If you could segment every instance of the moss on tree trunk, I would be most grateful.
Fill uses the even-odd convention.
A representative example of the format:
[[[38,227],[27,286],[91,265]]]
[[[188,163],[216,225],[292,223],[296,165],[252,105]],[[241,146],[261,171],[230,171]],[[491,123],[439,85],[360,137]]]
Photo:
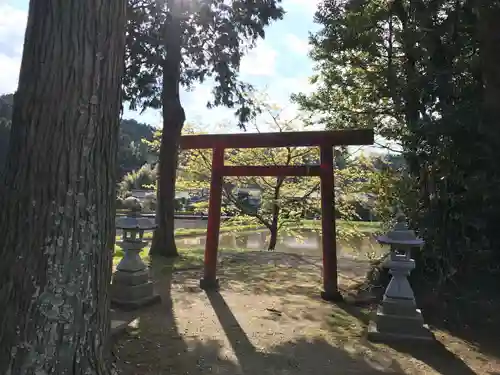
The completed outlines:
[[[120,106],[120,87],[123,70],[125,15],[125,0],[109,1],[52,0],[48,1],[31,1],[18,89],[15,95],[11,139],[4,183],[0,196],[0,306],[0,374],[106,374],[110,372],[108,359],[109,308],[108,291],[110,282],[113,242],[116,157]]]

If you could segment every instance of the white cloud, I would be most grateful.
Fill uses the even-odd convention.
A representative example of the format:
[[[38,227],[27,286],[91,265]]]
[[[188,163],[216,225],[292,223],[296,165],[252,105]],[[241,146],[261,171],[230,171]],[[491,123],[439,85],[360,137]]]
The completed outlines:
[[[264,90],[271,101],[282,107],[293,107],[290,102],[290,96],[293,94],[303,93],[307,94],[313,91],[313,87],[309,81],[309,77],[305,74],[300,76],[287,77],[279,76],[275,76],[271,84]]]
[[[10,93],[16,90],[21,62],[22,52],[27,16],[26,12],[5,4],[0,4],[0,94],[5,93]]]
[[[278,55],[277,51],[271,47],[269,43],[264,40],[259,40],[256,47],[250,50],[242,59],[240,69],[241,74],[252,76],[270,76],[274,75],[275,71],[276,60]]]
[[[290,4],[294,7],[298,8],[299,11],[308,12],[306,13],[312,14],[311,15],[315,13],[319,4],[323,2],[323,0],[284,0],[282,5],[286,8],[284,9],[288,9]]]
[[[284,38],[284,42],[289,50],[300,55],[306,55],[309,53],[310,49],[309,43],[307,38],[299,38],[297,35],[293,34],[287,34]]]
[[[20,67],[21,58],[12,58],[5,55],[0,52],[0,94],[12,93],[16,90],[18,82],[18,78]]]

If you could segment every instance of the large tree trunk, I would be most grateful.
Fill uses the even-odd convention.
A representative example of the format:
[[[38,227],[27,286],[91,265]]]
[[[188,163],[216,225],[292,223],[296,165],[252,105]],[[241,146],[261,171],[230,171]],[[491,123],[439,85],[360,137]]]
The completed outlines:
[[[178,256],[174,233],[175,211],[175,187],[178,158],[178,145],[185,119],[185,113],[180,101],[179,91],[180,87],[181,61],[181,39],[180,20],[176,15],[176,0],[170,0],[170,7],[172,16],[166,28],[165,41],[165,47],[167,51],[167,56],[162,67],[163,71],[162,105],[163,127],[160,149],[157,197],[158,210],[157,215],[158,227],[155,231],[150,252],[153,255],[159,255],[167,257],[173,257]]]
[[[31,0],[18,90],[15,96],[11,139],[4,184],[0,193],[0,368],[0,374],[106,374],[110,372],[108,358],[109,309],[108,290],[110,282],[113,243],[116,157],[120,106],[120,87],[123,67],[125,14],[125,0],[108,1],[94,0]]]
[[[157,199],[157,222],[158,226],[154,233],[150,254],[168,257],[173,257],[178,256],[175,240],[175,188],[178,154],[178,144],[180,132],[169,130],[178,125],[179,121],[172,117],[164,116],[164,124],[160,148]]]

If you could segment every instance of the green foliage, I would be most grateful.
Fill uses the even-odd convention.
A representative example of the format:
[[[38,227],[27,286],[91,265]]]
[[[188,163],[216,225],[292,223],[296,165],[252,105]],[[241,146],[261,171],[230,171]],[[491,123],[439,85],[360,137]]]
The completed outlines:
[[[157,175],[156,170],[153,166],[148,164],[144,164],[140,169],[127,173],[119,184],[119,195],[124,196],[128,192],[129,192],[133,189],[144,189],[156,184],[156,177]]]
[[[390,175],[386,169],[374,177],[373,184],[378,185],[380,202],[403,204],[412,224],[424,237],[427,244],[420,260],[425,263],[419,269],[441,281],[466,275],[474,269],[498,268],[500,237],[494,224],[500,220],[500,167],[498,163],[500,152],[499,102],[500,98],[499,59],[495,52],[500,46],[498,41],[500,4],[492,0],[479,3],[470,1],[349,0],[344,2],[325,1],[316,14],[316,20],[321,26],[321,30],[311,37],[312,57],[317,63],[317,74],[313,77],[317,90],[311,95],[298,94],[294,98],[312,117],[330,128],[373,127],[377,133],[401,148],[405,159],[405,166],[397,175]],[[387,218],[390,212],[380,213]]]
[[[311,95],[295,94],[292,99],[299,103],[302,109],[308,111],[314,116],[314,120],[332,129],[353,128],[375,128],[377,133],[392,139],[398,139],[401,134],[393,129],[400,129],[405,117],[395,107],[387,83],[387,78],[400,60],[393,59],[389,60],[387,45],[388,18],[387,13],[388,2],[372,0],[364,2],[355,1],[339,2],[327,1],[319,9],[314,19],[324,27],[311,37],[312,52],[310,57],[317,62],[319,71],[311,78],[317,89]]]
[[[246,123],[255,113],[255,108],[251,105],[247,93],[252,90],[250,85],[238,81],[238,74],[241,58],[259,38],[264,38],[266,28],[272,21],[282,19],[284,11],[279,5],[282,0],[234,1],[210,0],[200,0],[180,1],[172,0],[161,2],[153,0],[130,0],[128,10],[126,69],[126,77],[124,81],[124,99],[130,102],[131,108],[161,108],[165,79],[163,72],[179,62],[178,83],[190,90],[194,84],[211,79],[214,83],[212,92],[213,98],[207,103],[207,107],[222,106],[234,108],[241,124]],[[180,61],[174,61],[177,55]]]

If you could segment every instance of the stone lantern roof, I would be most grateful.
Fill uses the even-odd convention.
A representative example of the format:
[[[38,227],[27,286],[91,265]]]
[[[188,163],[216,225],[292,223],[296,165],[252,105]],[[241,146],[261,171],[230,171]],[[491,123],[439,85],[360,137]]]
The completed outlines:
[[[377,241],[382,244],[393,245],[405,246],[412,247],[418,247],[423,246],[424,242],[422,239],[417,237],[414,231],[409,229],[404,215],[398,215],[397,222],[392,231],[389,231],[387,234],[377,237]]]
[[[126,230],[137,230],[142,231],[155,229],[157,226],[154,220],[146,217],[141,216],[142,205],[139,199],[135,197],[129,197],[125,199],[124,204],[129,211],[126,216],[117,217],[115,221],[115,225],[117,229]]]
[[[125,216],[123,217],[118,217],[116,220],[116,228],[124,230],[151,230],[156,228],[157,226],[154,220],[146,217],[134,216]]]

